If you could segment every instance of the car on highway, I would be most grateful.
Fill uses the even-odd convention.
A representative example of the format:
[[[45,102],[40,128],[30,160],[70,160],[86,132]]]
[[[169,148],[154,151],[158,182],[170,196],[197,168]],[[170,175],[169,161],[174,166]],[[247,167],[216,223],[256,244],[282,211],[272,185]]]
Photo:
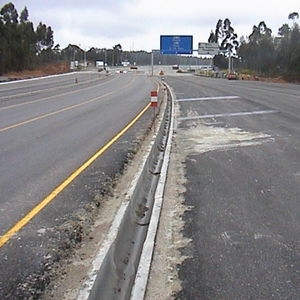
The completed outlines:
[[[238,78],[238,76],[236,72],[231,72],[227,75],[227,79],[230,80],[237,80]]]

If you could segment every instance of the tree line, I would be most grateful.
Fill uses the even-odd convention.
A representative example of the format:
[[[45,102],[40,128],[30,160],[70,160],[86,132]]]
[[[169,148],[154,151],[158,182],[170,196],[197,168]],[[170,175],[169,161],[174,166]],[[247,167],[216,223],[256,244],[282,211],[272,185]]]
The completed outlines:
[[[217,42],[222,53],[214,57],[214,64],[222,68],[226,68],[227,64],[227,57],[230,55],[234,57],[234,64],[236,68],[257,74],[257,75],[274,76],[280,75],[289,80],[300,80],[300,29],[299,25],[296,21],[299,17],[299,13],[293,12],[288,15],[288,19],[292,22],[291,26],[285,22],[278,30],[278,34],[274,36],[271,30],[263,20],[259,24],[253,26],[252,33],[247,37],[241,37],[239,42],[229,19],[218,20],[215,31],[211,31],[208,42]]]
[[[0,11],[0,75],[12,71],[20,71],[34,68],[42,64],[55,62],[86,61],[94,62],[99,59],[110,66],[121,65],[122,61],[127,61],[132,64],[145,65],[149,65],[151,60],[151,54],[145,51],[123,51],[121,45],[117,44],[110,49],[98,48],[92,47],[86,51],[80,48],[78,45],[70,44],[65,48],[61,49],[59,44],[54,45],[54,34],[52,28],[40,22],[36,28],[29,19],[29,13],[26,7],[19,14],[13,3],[10,2],[2,7]],[[156,64],[186,64],[187,59],[176,56],[163,56],[158,53],[154,58]],[[193,64],[199,63],[200,59],[194,58],[190,58],[189,62]]]
[[[27,69],[31,69],[41,64],[62,61],[81,61],[86,60],[91,61],[100,60],[104,61],[109,65],[120,65],[122,61],[128,61],[132,64],[150,64],[150,53],[143,51],[123,51],[121,45],[117,44],[110,49],[101,49],[93,47],[85,51],[78,46],[70,44],[62,50],[59,44],[54,46],[54,34],[52,28],[40,22],[35,29],[33,24],[29,19],[29,13],[26,7],[19,14],[11,1],[0,9],[0,74]],[[228,64],[228,56],[233,57],[233,68],[241,69],[261,75],[270,76],[280,75],[290,80],[300,80],[300,28],[297,22],[299,15],[296,11],[288,15],[288,18],[293,24],[283,24],[278,30],[278,34],[274,36],[271,30],[264,21],[254,26],[251,35],[239,39],[229,18],[218,20],[215,30],[211,31],[208,42],[219,43],[221,54],[214,56],[214,64],[221,68],[226,68]],[[156,64],[201,64],[201,59],[172,56],[167,56],[156,53],[154,57]]]
[[[36,28],[34,28],[33,24],[29,19],[28,9],[25,7],[19,15],[13,3],[8,3],[1,8],[0,13],[0,74],[11,71],[19,71],[32,68],[35,65],[43,61],[49,52],[51,52],[54,43],[53,38],[53,31],[51,27],[40,22]]]

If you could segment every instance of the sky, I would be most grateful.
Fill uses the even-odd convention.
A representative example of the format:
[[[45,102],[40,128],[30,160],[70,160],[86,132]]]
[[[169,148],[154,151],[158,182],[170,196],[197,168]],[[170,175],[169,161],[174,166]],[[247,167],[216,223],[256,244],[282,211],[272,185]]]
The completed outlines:
[[[229,18],[238,36],[249,36],[252,31],[253,25],[258,25],[260,21],[265,21],[268,27],[272,29],[273,34],[277,35],[278,29],[285,23],[292,25],[292,21],[287,19],[289,14],[296,11],[300,14],[300,0],[269,1],[255,0],[241,1],[236,0],[226,1],[217,0],[211,1],[193,0],[64,0],[17,0],[12,1],[20,14],[25,5],[28,9],[30,21],[36,25],[41,21],[54,30],[54,36],[55,44],[59,44],[63,48],[70,44],[76,44],[87,51],[90,47],[105,48],[111,48],[117,44],[121,44],[123,50],[145,50],[160,49],[160,35],[193,35],[194,49],[198,48],[198,42],[207,42],[211,30],[214,30],[218,19]],[[0,0],[0,7],[9,2]]]

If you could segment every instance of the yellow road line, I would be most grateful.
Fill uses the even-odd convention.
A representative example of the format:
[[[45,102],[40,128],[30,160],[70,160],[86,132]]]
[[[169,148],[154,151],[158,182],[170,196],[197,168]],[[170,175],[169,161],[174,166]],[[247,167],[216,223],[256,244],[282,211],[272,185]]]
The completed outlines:
[[[79,107],[96,101],[101,99],[105,97],[113,94],[119,91],[112,91],[114,92],[110,92],[98,97],[96,97],[80,103],[68,106],[62,109],[49,113],[41,115],[37,117],[20,122],[6,127],[0,128],[0,133],[8,130],[11,129],[34,122],[35,121],[40,120],[53,115]],[[126,86],[122,87],[122,89],[126,88],[131,85],[134,80],[134,77]]]
[[[39,99],[26,102],[22,103],[20,103],[4,107],[0,108],[0,111],[8,109],[17,107],[22,106],[29,104],[41,102],[52,98],[63,96],[70,94],[77,93],[78,91],[82,91],[96,87],[98,87],[110,82],[117,78],[115,76],[114,78],[110,80],[96,85],[91,87],[81,88],[83,89],[78,89],[74,91],[67,92],[60,94],[47,97]]]
[[[0,128],[0,133],[5,131],[11,129],[27,124],[44,118],[60,113],[74,108],[79,107],[84,105],[98,100],[114,93],[115,92],[110,92],[99,97],[93,98],[89,100],[73,105],[69,106],[59,110],[49,113],[30,119],[14,124],[3,128]]]
[[[0,238],[0,248],[8,241],[9,241],[12,236],[16,234],[29,222],[46,206],[61,192],[77,177],[86,169],[98,158],[113,144],[123,135],[125,134],[127,130],[131,127],[137,122],[150,106],[149,102],[136,117],[126,126],[118,133],[104,146],[80,167],[74,172],[63,182],[58,186],[45,198],[26,215],[19,221]]]

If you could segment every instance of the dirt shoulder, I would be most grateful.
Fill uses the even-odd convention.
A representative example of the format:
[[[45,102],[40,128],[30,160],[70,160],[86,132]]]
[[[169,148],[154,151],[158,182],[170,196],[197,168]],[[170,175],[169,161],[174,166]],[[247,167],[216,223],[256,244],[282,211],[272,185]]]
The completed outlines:
[[[0,77],[0,82],[19,80],[28,79],[45,76],[59,74],[69,72],[70,70],[69,64],[66,62],[57,62],[59,63],[55,63],[44,65],[32,70],[26,70],[19,72],[11,72],[4,74]]]
[[[240,79],[244,80],[259,81],[265,82],[278,83],[291,83],[287,81],[280,77],[264,77],[255,75],[251,75],[241,74],[239,75]]]

